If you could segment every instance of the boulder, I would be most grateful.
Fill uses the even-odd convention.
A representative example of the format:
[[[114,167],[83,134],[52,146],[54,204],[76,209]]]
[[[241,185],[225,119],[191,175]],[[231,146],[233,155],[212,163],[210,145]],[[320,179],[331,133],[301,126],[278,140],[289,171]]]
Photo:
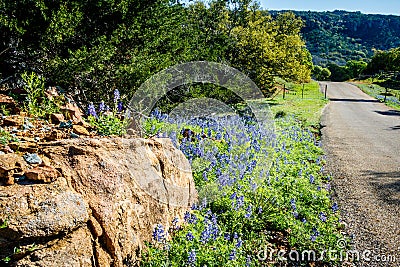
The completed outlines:
[[[25,172],[25,175],[27,179],[41,182],[48,183],[55,181],[60,175],[60,174],[54,167],[44,165],[46,166],[38,166]]]
[[[37,250],[15,256],[12,260],[13,266],[64,266],[68,261],[68,266],[138,266],[140,255],[146,241],[152,241],[152,233],[155,226],[161,224],[168,228],[174,218],[183,218],[184,214],[197,199],[189,162],[181,152],[175,148],[169,139],[158,139],[150,140],[144,139],[104,138],[100,139],[87,138],[83,139],[67,139],[43,144],[39,153],[57,172],[58,179],[48,184],[27,182],[0,188],[0,224],[3,217],[7,219],[7,227],[0,230],[0,258],[7,256],[16,244],[31,244],[34,239],[38,246]],[[37,167],[42,170],[43,166]]]
[[[18,155],[13,153],[8,153],[10,154],[4,154],[0,155],[0,184],[2,183],[6,185],[10,185],[14,184],[14,174],[17,173],[22,173],[26,170],[27,166],[26,162],[25,161],[22,157]]]
[[[66,105],[60,108],[66,118],[71,120],[76,124],[81,123],[83,120],[82,115],[83,117],[83,113],[75,103],[67,103]]]
[[[75,134],[89,136],[90,134],[86,128],[82,126],[78,125],[73,125],[73,131]]]

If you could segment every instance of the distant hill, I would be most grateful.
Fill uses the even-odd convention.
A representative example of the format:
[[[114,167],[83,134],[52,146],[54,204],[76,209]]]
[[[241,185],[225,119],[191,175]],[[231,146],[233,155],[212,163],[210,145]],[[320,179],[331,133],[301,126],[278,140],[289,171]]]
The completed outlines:
[[[348,60],[353,59],[357,60],[370,58],[373,54],[373,49],[386,50],[400,46],[400,16],[386,15],[364,14],[360,12],[335,11],[331,12],[298,11],[291,11],[303,19],[305,23],[302,33],[307,44],[309,50],[313,56],[314,64],[325,65],[329,62],[333,62],[340,65],[344,65]],[[267,11],[273,16],[286,11]]]

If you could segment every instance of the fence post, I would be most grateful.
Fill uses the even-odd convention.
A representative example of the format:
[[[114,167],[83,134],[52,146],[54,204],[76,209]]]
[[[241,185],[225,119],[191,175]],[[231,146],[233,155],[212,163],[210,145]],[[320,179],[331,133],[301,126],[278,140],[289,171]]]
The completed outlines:
[[[325,88],[324,96],[326,100],[327,97],[327,94],[328,86],[326,83]]]
[[[303,82],[302,91],[302,100],[304,97],[304,86],[305,86]]]
[[[285,95],[286,87],[284,83],[283,92],[283,99],[285,99]]]
[[[385,87],[385,91],[384,102],[386,102],[387,94],[388,93],[388,89],[389,88]]]

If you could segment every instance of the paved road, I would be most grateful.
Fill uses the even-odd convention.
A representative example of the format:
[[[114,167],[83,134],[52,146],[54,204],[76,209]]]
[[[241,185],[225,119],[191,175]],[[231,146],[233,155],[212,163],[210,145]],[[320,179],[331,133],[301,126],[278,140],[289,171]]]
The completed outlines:
[[[328,96],[331,100],[323,112],[322,121],[322,142],[327,155],[327,167],[334,177],[335,198],[341,207],[343,220],[347,225],[347,232],[354,236],[354,247],[361,252],[368,249],[372,252],[370,256],[371,262],[361,261],[357,266],[400,266],[400,112],[395,111],[365,94],[356,87],[347,83],[321,83],[321,88],[328,84]],[[383,256],[397,256],[397,262],[382,262]]]

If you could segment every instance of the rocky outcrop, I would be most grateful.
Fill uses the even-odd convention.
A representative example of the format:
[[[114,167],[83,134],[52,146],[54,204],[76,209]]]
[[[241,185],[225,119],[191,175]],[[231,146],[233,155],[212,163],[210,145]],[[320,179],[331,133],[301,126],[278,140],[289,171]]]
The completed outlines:
[[[8,177],[16,171],[25,171],[31,177],[16,180],[15,184],[7,186],[0,186],[0,222],[4,228],[0,230],[0,259],[10,256],[12,266],[136,266],[145,241],[151,241],[153,229],[159,223],[167,227],[175,217],[182,218],[184,213],[196,200],[197,194],[195,190],[189,163],[181,152],[173,147],[169,139],[88,139],[69,139],[40,144],[38,152],[43,160],[42,164],[32,168],[16,157],[13,164],[3,164],[2,171]],[[51,173],[51,179],[47,180],[36,177],[46,176],[47,171]]]

